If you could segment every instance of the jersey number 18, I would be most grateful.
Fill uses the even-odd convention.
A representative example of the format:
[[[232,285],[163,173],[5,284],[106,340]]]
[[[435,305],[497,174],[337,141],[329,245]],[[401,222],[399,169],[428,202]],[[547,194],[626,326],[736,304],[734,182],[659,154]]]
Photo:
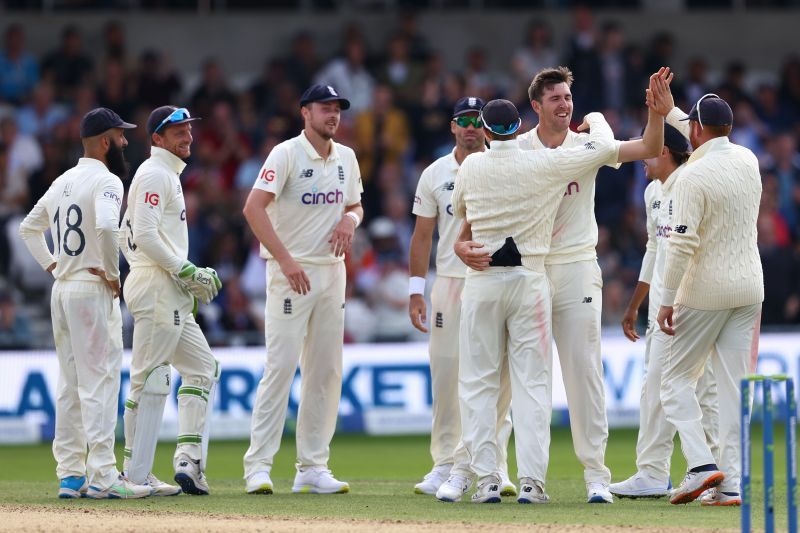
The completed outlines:
[[[80,227],[83,218],[81,208],[76,204],[71,204],[67,209],[65,219],[66,228],[62,237],[60,219],[60,206],[56,212],[53,220],[56,225],[57,241],[57,250],[61,250],[63,240],[63,251],[70,256],[77,256],[85,249],[85,236]],[[79,241],[77,248],[70,248],[68,244],[68,239],[71,232],[77,233]],[[74,218],[74,222],[71,222],[71,218]]]

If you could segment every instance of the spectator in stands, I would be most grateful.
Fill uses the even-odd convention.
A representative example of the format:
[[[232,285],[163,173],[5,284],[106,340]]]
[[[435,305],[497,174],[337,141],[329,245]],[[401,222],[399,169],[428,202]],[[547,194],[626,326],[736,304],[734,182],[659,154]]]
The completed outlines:
[[[272,58],[265,62],[261,74],[251,86],[249,90],[253,104],[260,118],[272,113],[277,105],[278,93],[277,88],[288,81],[287,68],[287,61],[281,58]]]
[[[782,107],[789,113],[793,121],[797,122],[800,118],[800,56],[794,55],[787,58],[782,67],[781,78],[779,93]]]
[[[10,292],[4,289],[0,291],[0,349],[10,350],[11,349],[27,349],[31,347],[32,343],[30,324],[27,318],[20,313]]]
[[[386,58],[378,70],[378,81],[390,87],[396,97],[398,104],[402,107],[409,106],[418,101],[424,77],[424,71],[421,64],[412,60],[410,53],[410,42],[401,34],[397,33],[391,36],[387,44],[387,54]]]
[[[88,81],[93,69],[93,62],[83,50],[82,35],[77,26],[70,25],[64,28],[61,35],[61,42],[59,48],[49,53],[42,62],[42,71],[43,77],[54,84],[58,91],[57,95],[58,101],[69,102],[74,95],[75,90]]]
[[[778,246],[776,242],[776,234],[773,218],[768,216],[758,216],[758,246],[764,273],[764,287],[765,295],[762,310],[762,321],[766,324],[784,324],[797,323],[800,316],[800,263],[794,250]]]
[[[173,69],[166,64],[161,52],[154,49],[150,49],[143,52],[140,58],[138,70],[135,79],[135,98],[138,103],[150,109],[164,105],[170,105],[175,101],[182,88],[182,84],[179,76]]]
[[[211,150],[210,156],[212,165],[219,168],[221,181],[218,185],[227,190],[233,189],[236,171],[242,162],[248,158],[251,152],[251,141],[238,127],[233,106],[226,100],[219,100],[214,102],[199,135],[200,143],[207,143]]]
[[[526,105],[520,107],[528,107],[529,102],[527,96],[526,88],[531,82],[534,75],[541,70],[548,67],[558,66],[558,57],[552,45],[552,38],[550,26],[544,21],[540,19],[534,19],[528,23],[525,32],[525,37],[523,45],[516,49],[513,53],[511,61],[511,69],[514,77],[515,87],[510,99],[516,103],[522,103]]]
[[[576,80],[602,80],[602,67],[598,52],[593,18],[592,13],[588,6],[579,4],[573,10],[573,30],[568,39],[566,53],[566,64],[573,73]],[[576,85],[572,91],[574,106],[573,117],[582,117],[590,111],[595,111],[602,108],[603,102],[602,94],[598,91],[596,83],[582,83]],[[648,71],[653,73],[659,69]]]
[[[663,66],[674,65],[674,38],[669,32],[660,32],[653,37],[648,55],[645,64],[646,68],[646,72],[655,72]]]
[[[753,101],[747,93],[744,85],[746,76],[746,67],[744,63],[737,60],[728,64],[726,68],[725,78],[715,92],[733,106],[740,102],[746,102],[752,105]]]
[[[426,37],[418,28],[418,19],[416,13],[412,10],[408,9],[400,15],[400,24],[397,33],[403,37],[407,42],[409,46],[409,54],[412,60],[419,63],[425,63],[431,54],[430,46]]]
[[[375,82],[372,76],[367,70],[365,66],[367,52],[365,44],[360,34],[349,37],[344,45],[344,55],[333,59],[315,76],[315,83],[336,87],[339,92],[351,101],[351,113],[355,114],[369,109],[372,104],[372,98]]]
[[[600,42],[599,52],[602,74],[602,84],[594,84],[594,89],[600,91],[602,95],[605,109],[611,109],[621,112],[626,105],[626,97],[627,59],[624,52],[625,39],[621,25],[614,21],[609,21],[603,25]]]
[[[34,56],[25,50],[25,36],[22,26],[18,24],[10,24],[4,33],[4,47],[0,54],[0,100],[4,100],[12,104],[18,104],[23,103],[28,94],[39,80],[39,68],[38,63]]]
[[[204,61],[202,69],[202,77],[199,85],[191,97],[191,106],[198,117],[210,117],[216,104],[222,102],[235,109],[236,103],[236,98],[232,91],[228,86],[222,67],[216,58],[209,58]]]
[[[319,70],[321,63],[317,55],[313,38],[309,32],[301,31],[294,36],[287,66],[289,80],[294,84],[296,90],[303,90],[312,84],[312,80],[316,72]],[[352,95],[346,95],[348,99]]]
[[[708,65],[704,59],[700,57],[695,57],[690,62],[687,70],[686,81],[678,84],[679,86],[675,91],[681,98],[685,105],[682,107],[689,107],[701,97],[712,91],[707,79]]]
[[[374,92],[372,108],[357,114],[355,121],[355,150],[357,154],[362,175],[367,179],[373,176],[375,172],[384,162],[393,163],[398,163],[405,154],[410,144],[410,129],[406,114],[394,105],[392,89],[385,85],[378,85]]]
[[[7,117],[0,120],[0,142],[7,147],[7,156],[5,185],[3,195],[3,207],[8,214],[21,213],[28,199],[28,182],[31,175],[42,167],[44,161],[40,145],[33,137],[20,133],[17,128],[15,117]]]
[[[133,100],[133,85],[131,82],[130,76],[126,73],[123,61],[116,57],[110,55],[103,61],[102,78],[96,89],[96,99],[98,105],[112,109],[119,110],[118,112],[127,117],[133,115],[136,103]]]
[[[767,128],[767,134],[775,134],[779,132],[789,130],[792,126],[793,121],[791,114],[781,107],[777,88],[773,85],[768,83],[763,83],[758,88],[756,96],[756,111],[760,120]]]
[[[127,52],[125,30],[123,24],[118,20],[111,20],[104,25],[103,32],[103,38],[106,60],[115,60],[125,66],[127,61]]]
[[[800,154],[797,150],[797,142],[794,136],[787,131],[778,135],[771,140],[769,146],[770,158],[766,170],[777,178],[778,186],[779,211],[787,223],[794,238],[797,239],[800,234]]]
[[[35,137],[45,141],[52,136],[54,128],[68,118],[69,114],[67,107],[54,101],[55,91],[51,83],[41,82],[34,87],[29,104],[19,109],[16,117],[18,130],[21,134]]]

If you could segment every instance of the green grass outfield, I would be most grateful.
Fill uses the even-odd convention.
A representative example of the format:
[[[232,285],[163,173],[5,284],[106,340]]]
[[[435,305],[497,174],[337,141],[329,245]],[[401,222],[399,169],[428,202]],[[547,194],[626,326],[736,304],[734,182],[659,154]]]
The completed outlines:
[[[48,445],[0,447],[0,503],[56,507],[123,508],[157,510],[166,512],[257,515],[302,518],[340,518],[345,519],[538,523],[670,527],[739,528],[739,508],[703,508],[697,503],[686,506],[672,506],[665,500],[618,500],[612,505],[587,505],[581,467],[574,456],[569,430],[553,429],[547,490],[552,500],[549,505],[518,505],[514,499],[505,499],[500,505],[475,505],[467,501],[454,504],[439,503],[432,497],[413,494],[413,485],[431,468],[427,436],[369,437],[361,435],[336,435],[331,447],[331,468],[339,478],[351,482],[351,493],[346,495],[295,495],[290,492],[294,471],[294,439],[287,436],[276,459],[272,475],[276,490],[274,495],[245,495],[242,478],[242,458],[248,443],[241,441],[211,443],[208,475],[212,492],[210,497],[180,497],[124,501],[58,500],[54,461]],[[610,436],[606,459],[616,482],[634,473],[636,430],[613,430]],[[778,530],[786,530],[785,484],[783,430],[776,428],[776,513]],[[756,429],[753,435],[754,527],[763,528],[763,505],[761,485],[761,433]],[[159,445],[154,470],[157,476],[169,481],[172,475],[171,458],[173,446]],[[685,464],[677,446],[673,457],[672,480],[677,483],[682,479]],[[516,471],[512,448],[510,472]]]

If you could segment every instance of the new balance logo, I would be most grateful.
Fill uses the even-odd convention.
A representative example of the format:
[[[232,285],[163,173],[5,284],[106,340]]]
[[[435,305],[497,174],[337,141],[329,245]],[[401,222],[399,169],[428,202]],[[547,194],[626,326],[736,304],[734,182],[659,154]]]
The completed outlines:
[[[439,328],[443,328],[443,313],[439,312],[436,313],[435,322],[435,327]]]
[[[303,169],[305,170],[301,170],[299,177],[302,178],[311,178],[313,175],[313,169]]]
[[[676,233],[685,234],[687,230],[688,229],[686,225],[680,225],[675,227],[675,231]]]
[[[590,141],[586,143],[585,142],[584,147],[588,150],[596,150],[595,146],[594,145],[594,141]]]
[[[287,315],[293,314],[292,313],[292,302],[290,298],[286,298],[284,301],[283,306],[283,313]]]
[[[661,201],[654,201],[652,204],[652,209],[660,209]]]
[[[444,184],[442,188],[443,191],[453,191],[454,189],[454,182],[448,182]]]
[[[180,324],[180,315],[178,310],[174,310],[174,324],[175,326],[179,326]]]
[[[592,297],[584,297],[582,301],[582,303],[591,303],[592,301]]]

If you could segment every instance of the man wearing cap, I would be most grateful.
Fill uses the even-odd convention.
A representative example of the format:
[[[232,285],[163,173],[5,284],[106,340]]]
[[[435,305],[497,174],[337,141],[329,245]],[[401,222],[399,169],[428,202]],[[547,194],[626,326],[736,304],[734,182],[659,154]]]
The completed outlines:
[[[663,119],[650,108],[647,123],[642,139],[618,142],[619,148],[610,159],[573,176],[558,203],[552,239],[547,260],[547,273],[553,289],[552,313],[553,331],[566,393],[575,452],[584,467],[588,503],[613,503],[608,487],[612,476],[604,461],[608,433],[601,349],[602,276],[596,259],[597,225],[594,215],[595,180],[600,166],[618,167],[620,163],[656,156],[663,148]],[[569,130],[573,108],[571,89],[573,75],[566,67],[544,69],[536,74],[528,90],[532,108],[539,116],[539,125],[519,137],[519,143],[524,150],[537,150],[583,146],[588,135]],[[488,261],[488,253],[473,242],[458,243],[456,253],[470,266],[470,256]]]
[[[276,146],[266,159],[243,209],[247,221],[261,245],[262,256],[267,260],[267,282],[266,331],[267,359],[253,409],[250,446],[243,459],[247,493],[271,494],[274,488],[269,474],[283,434],[290,390],[299,360],[302,382],[296,429],[297,471],[292,489],[296,493],[343,493],[349,491],[349,485],[334,478],[328,467],[329,445],[335,429],[341,392],[345,289],[344,255],[350,248],[355,229],[363,218],[360,196],[362,191],[360,172],[353,150],[332,140],[339,126],[341,111],[350,108],[350,102],[329,85],[314,85],[303,93],[300,103],[305,128],[299,135]]]
[[[708,488],[719,487],[702,500],[708,505],[740,505],[740,380],[756,368],[761,307],[764,298],[763,273],[756,241],[756,224],[761,194],[761,181],[757,158],[750,150],[730,142],[728,136],[732,128],[733,116],[730,106],[716,95],[708,94],[699,99],[688,116],[673,106],[671,98],[667,98],[667,122],[689,137],[694,150],[673,190],[674,222],[667,245],[660,309],[657,320],[662,331],[668,335],[661,387],[661,398],[667,419],[678,431],[688,470],[683,482],[671,494],[671,504],[689,503]],[[719,402],[719,465],[715,459],[703,432],[701,409],[694,391],[710,353],[716,379]]]
[[[459,393],[463,440],[471,460],[471,473],[478,477],[478,491],[473,497],[474,502],[499,502],[498,453],[496,435],[497,409],[503,356],[507,354],[511,378],[513,411],[521,503],[546,503],[549,499],[545,492],[545,479],[549,454],[551,403],[551,296],[545,268],[556,212],[566,184],[575,176],[617,156],[618,146],[608,125],[599,113],[589,113],[582,125],[592,130],[582,145],[559,150],[522,151],[517,138],[520,121],[517,109],[507,100],[494,100],[484,107],[481,118],[492,149],[467,156],[460,167],[452,198],[455,217],[465,219],[473,239],[482,244],[490,254],[485,266],[472,267],[468,270],[463,291],[459,343]]]
[[[209,303],[222,287],[214,269],[197,267],[188,260],[188,235],[185,206],[180,177],[191,151],[193,118],[185,108],[162,106],[152,111],[146,123],[152,145],[150,157],[137,169],[128,196],[128,207],[123,220],[121,246],[131,269],[125,283],[126,303],[134,319],[134,326],[129,395],[125,405],[124,423],[125,437],[125,469],[130,479],[152,485],[156,495],[167,496],[183,492],[196,495],[208,495],[209,489],[204,473],[207,455],[208,427],[206,423],[213,393],[213,386],[219,375],[219,367],[194,316],[197,302]],[[171,364],[181,376],[182,384],[178,391],[178,442],[173,461],[178,488],[158,480],[151,471],[165,401],[170,392]]]
[[[59,498],[142,498],[150,495],[150,487],[132,483],[117,471],[114,448],[122,349],[122,324],[118,298],[120,293],[119,272],[118,222],[123,192],[121,179],[127,177],[127,165],[122,151],[127,146],[125,130],[137,127],[125,122],[111,109],[97,108],[87,113],[81,121],[80,132],[84,153],[77,165],[57,178],[20,225],[19,234],[38,263],[56,278],[51,295],[51,315],[60,371],[56,404],[56,420],[53,451],[57,464],[56,473],[60,480]],[[53,253],[48,248],[44,234],[49,228],[54,242]]]
[[[415,493],[433,495],[450,476],[454,463],[457,446],[463,453],[458,397],[458,346],[457,340],[460,319],[461,297],[466,269],[452,250],[461,224],[453,217],[451,197],[460,163],[470,154],[485,151],[485,134],[479,116],[485,101],[476,97],[463,97],[456,102],[450,127],[457,144],[451,153],[438,159],[423,171],[419,180],[412,210],[417,217],[410,247],[409,313],[412,324],[420,331],[427,333],[427,311],[424,294],[434,230],[437,225],[439,238],[436,251],[436,279],[431,294],[430,360],[432,392],[432,420],[430,452],[434,463],[433,468],[415,488]],[[510,400],[510,384],[508,380],[507,365],[504,366],[501,403],[498,407],[499,421],[498,430],[499,468],[502,480],[501,492],[508,496],[516,495],[516,489],[507,476],[507,446],[512,427],[509,414]],[[463,480],[453,480],[459,487]]]
[[[666,251],[666,243],[673,226],[673,188],[689,156],[688,139],[672,126],[664,125],[664,148],[659,156],[644,160],[645,175],[651,181],[644,193],[647,217],[648,240],[638,283],[622,321],[623,332],[628,339],[634,342],[639,339],[635,326],[640,305],[649,294],[649,307],[645,346],[645,370],[641,393],[639,430],[637,444],[636,473],[628,479],[610,485],[609,491],[616,496],[633,498],[666,496],[670,489],[670,467],[675,429],[665,418],[660,396],[662,369],[666,354],[664,348],[669,337],[656,326],[656,318],[661,299],[663,273]],[[697,386],[696,394],[703,413],[703,425],[707,441],[718,458],[717,438],[718,410],[713,370],[709,361]]]

